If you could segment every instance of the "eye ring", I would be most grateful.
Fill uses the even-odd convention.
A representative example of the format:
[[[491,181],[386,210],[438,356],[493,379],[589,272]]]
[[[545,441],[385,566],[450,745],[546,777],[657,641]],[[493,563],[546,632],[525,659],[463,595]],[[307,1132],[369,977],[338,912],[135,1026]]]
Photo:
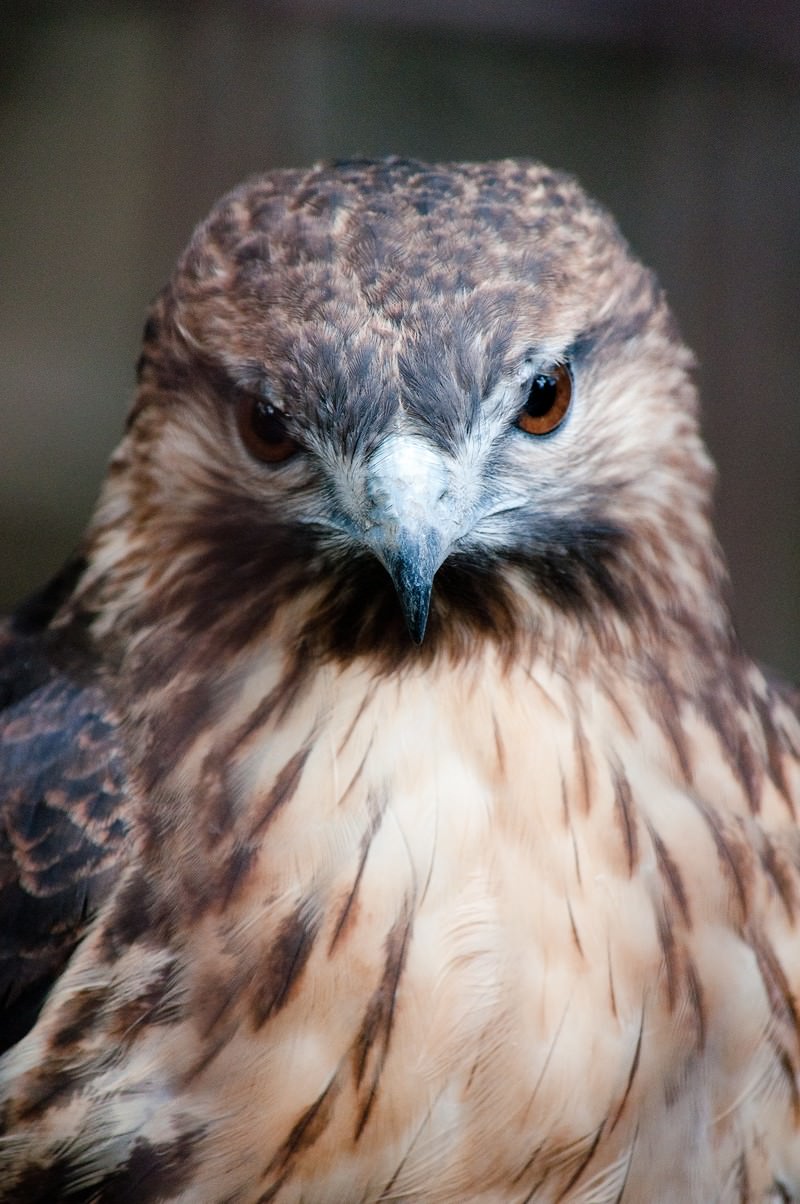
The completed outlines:
[[[287,432],[284,419],[279,410],[270,402],[264,398],[253,394],[244,394],[238,398],[236,405],[236,419],[238,431],[244,445],[253,457],[263,462],[272,463],[279,463],[287,460],[299,450],[298,444]]]
[[[573,391],[573,379],[569,365],[565,363],[557,363],[536,373],[529,384],[527,397],[516,419],[516,426],[528,435],[539,436],[551,433],[563,422],[571,402]]]

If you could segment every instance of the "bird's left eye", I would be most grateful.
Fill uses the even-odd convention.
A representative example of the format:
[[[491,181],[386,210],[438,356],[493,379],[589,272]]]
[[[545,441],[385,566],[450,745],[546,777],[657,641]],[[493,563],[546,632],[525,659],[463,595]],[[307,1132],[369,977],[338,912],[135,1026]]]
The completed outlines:
[[[556,364],[547,370],[537,373],[530,382],[527,398],[516,419],[516,425],[524,432],[531,435],[545,435],[556,429],[561,423],[566,415],[572,398],[573,384],[571,372],[567,364]]]
[[[237,426],[243,442],[250,453],[259,460],[271,463],[276,463],[289,459],[298,449],[298,444],[287,432],[284,420],[279,411],[266,399],[246,394],[237,401]]]

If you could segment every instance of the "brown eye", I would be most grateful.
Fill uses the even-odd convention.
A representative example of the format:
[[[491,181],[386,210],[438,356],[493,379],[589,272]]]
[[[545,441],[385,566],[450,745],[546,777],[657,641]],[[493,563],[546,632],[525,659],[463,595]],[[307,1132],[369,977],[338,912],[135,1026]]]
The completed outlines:
[[[530,382],[528,395],[516,421],[519,428],[526,433],[532,435],[545,435],[556,429],[565,417],[570,404],[572,393],[572,377],[568,366],[564,364],[555,364],[551,369],[536,374]]]
[[[263,398],[246,395],[240,398],[237,403],[237,424],[242,441],[253,456],[262,461],[274,463],[286,460],[298,450],[298,445],[287,433],[282,414],[269,402]]]

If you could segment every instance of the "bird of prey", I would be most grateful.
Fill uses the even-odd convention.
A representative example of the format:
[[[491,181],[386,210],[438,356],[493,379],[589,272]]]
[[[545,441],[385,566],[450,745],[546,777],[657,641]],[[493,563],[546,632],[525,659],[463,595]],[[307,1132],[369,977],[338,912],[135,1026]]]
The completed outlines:
[[[199,228],[147,320],[136,401],[81,548],[64,573],[6,623],[0,644],[2,829],[0,962],[6,1052],[0,1064],[0,1201],[108,1204],[353,1204],[357,1202],[657,1204],[800,1200],[800,729],[796,697],[743,655],[728,617],[725,567],[709,521],[713,470],[699,434],[691,363],[655,277],[637,262],[610,217],[569,178],[530,161],[428,165],[395,158],[272,172],[231,192]]]

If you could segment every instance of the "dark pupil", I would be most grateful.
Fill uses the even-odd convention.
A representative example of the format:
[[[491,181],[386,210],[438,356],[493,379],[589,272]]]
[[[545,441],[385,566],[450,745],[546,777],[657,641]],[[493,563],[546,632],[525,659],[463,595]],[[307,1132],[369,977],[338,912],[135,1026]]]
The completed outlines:
[[[556,402],[557,390],[557,381],[554,376],[546,374],[538,374],[532,380],[529,394],[525,404],[525,411],[532,417],[544,417],[552,408]]]
[[[282,420],[274,406],[265,400],[257,400],[252,408],[251,423],[254,434],[261,440],[267,443],[279,443],[285,440],[286,432]]]

